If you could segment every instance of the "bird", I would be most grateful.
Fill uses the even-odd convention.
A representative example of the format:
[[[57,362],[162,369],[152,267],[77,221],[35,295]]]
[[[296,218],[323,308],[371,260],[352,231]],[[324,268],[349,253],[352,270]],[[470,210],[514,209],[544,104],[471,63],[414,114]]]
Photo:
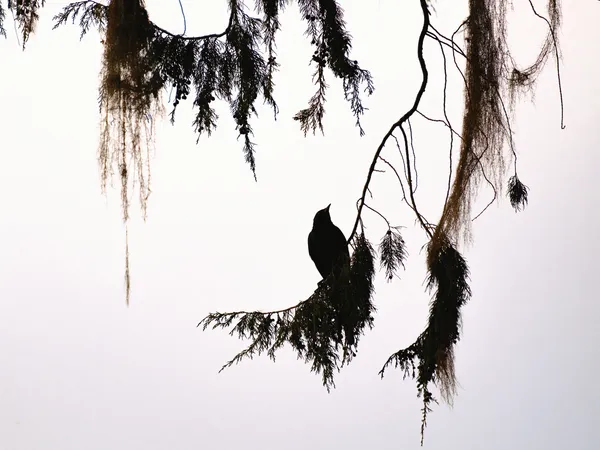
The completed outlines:
[[[337,226],[332,223],[329,210],[331,203],[325,208],[320,210],[314,215],[313,226],[308,237],[308,246],[309,254],[321,276],[325,279],[336,269],[341,269],[344,265],[349,263],[350,259],[348,247],[346,239],[343,233]]]

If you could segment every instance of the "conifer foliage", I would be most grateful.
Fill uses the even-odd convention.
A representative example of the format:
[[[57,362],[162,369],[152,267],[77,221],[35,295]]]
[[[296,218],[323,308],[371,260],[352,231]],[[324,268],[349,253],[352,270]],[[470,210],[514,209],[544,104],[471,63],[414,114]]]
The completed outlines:
[[[116,171],[121,178],[124,220],[128,218],[127,188],[130,174],[136,176],[140,186],[140,202],[145,211],[149,191],[148,157],[142,153],[152,142],[152,119],[160,109],[160,91],[167,86],[173,86],[175,93],[170,119],[174,122],[177,105],[191,95],[196,112],[194,127],[197,133],[210,135],[216,126],[218,118],[213,106],[215,99],[228,102],[240,137],[244,157],[256,178],[255,144],[252,139],[252,118],[256,113],[255,103],[260,99],[270,105],[277,115],[273,76],[278,67],[275,49],[275,38],[280,26],[279,15],[289,2],[280,0],[260,0],[255,7],[261,18],[251,15],[243,0],[229,0],[230,19],[223,32],[195,37],[175,35],[151,23],[142,0],[112,0],[108,6],[89,0],[70,3],[55,17],[56,27],[77,19],[84,35],[93,24],[105,35],[104,69],[100,91],[101,108],[105,115],[99,153],[104,182]],[[326,68],[343,81],[345,95],[360,127],[360,118],[364,112],[361,97],[361,91],[374,92],[370,73],[359,66],[357,61],[350,59],[351,39],[345,30],[342,10],[334,0],[300,0],[299,5],[315,50],[312,63],[316,66],[317,93],[309,100],[309,106],[294,116],[305,132],[322,129],[326,88],[325,73]],[[129,159],[135,162],[132,168]]]
[[[399,226],[392,226],[385,216],[365,202],[379,164],[389,168],[403,190],[402,200],[423,230],[427,244],[427,288],[432,294],[427,325],[413,344],[392,354],[379,373],[395,366],[414,379],[423,402],[422,435],[435,398],[432,386],[438,387],[442,399],[451,404],[456,390],[454,351],[460,337],[461,311],[471,296],[468,264],[457,248],[470,239],[473,216],[471,208],[483,182],[492,187],[494,203],[507,181],[509,202],[519,212],[528,202],[529,188],[517,177],[517,153],[511,124],[514,101],[531,90],[550,56],[555,58],[561,108],[560,125],[564,129],[558,34],[561,19],[560,0],[547,0],[544,15],[528,0],[531,13],[546,24],[548,32],[536,59],[529,67],[518,67],[507,44],[507,12],[510,0],[466,0],[470,13],[450,37],[439,32],[430,19],[431,0],[417,0],[421,7],[423,21],[415,52],[423,76],[411,107],[394,121],[375,150],[357,206],[357,215],[348,242],[354,249],[348,270],[323,280],[309,298],[289,308],[267,312],[211,313],[200,322],[201,328],[222,328],[251,343],[222,367],[265,353],[274,360],[278,349],[287,344],[320,375],[327,390],[334,387],[334,374],[356,355],[359,338],[373,323],[375,308],[373,300],[376,255],[363,226],[363,211],[371,211],[386,222],[388,230],[379,243],[379,261],[388,282],[398,275],[408,256]],[[328,75],[340,79],[360,136],[364,133],[360,120],[365,112],[362,98],[375,90],[371,74],[351,57],[352,40],[338,0],[255,0],[253,12],[244,0],[228,0],[229,18],[222,32],[195,37],[171,33],[153,24],[142,0],[107,0],[106,4],[86,0],[68,3],[54,19],[56,28],[70,21],[79,25],[82,37],[94,27],[103,35],[104,49],[100,88],[101,130],[98,156],[104,185],[116,173],[121,185],[123,220],[128,220],[128,188],[137,184],[144,214],[150,190],[149,150],[153,141],[153,123],[163,110],[162,89],[172,87],[176,90],[169,119],[174,122],[177,105],[191,96],[195,111],[194,128],[197,133],[210,135],[219,122],[213,102],[228,102],[242,145],[242,153],[256,179],[257,169],[252,127],[256,114],[256,102],[261,100],[278,112],[273,77],[278,67],[275,43],[282,13],[292,1],[298,5],[313,51],[315,93],[295,116],[303,133],[322,131]],[[428,221],[420,211],[415,198],[417,169],[411,119],[441,123],[449,129],[449,168],[446,199],[436,222]],[[422,49],[427,39],[439,46],[444,66],[443,119],[432,119],[418,109],[430,77]],[[5,23],[10,10],[20,33],[23,47],[33,32],[43,0],[0,0],[0,34],[6,36]],[[453,127],[446,112],[447,64],[451,59],[464,80],[464,114],[461,133]],[[384,150],[393,146],[403,157],[402,167],[397,168],[384,157]],[[460,145],[457,161],[453,157],[455,137]],[[512,174],[505,180],[510,165]]]
[[[311,364],[311,371],[321,374],[323,384],[328,390],[335,386],[334,375],[343,365],[349,363],[356,354],[358,342],[366,327],[372,328],[375,309],[372,299],[375,270],[374,263],[374,251],[363,233],[355,237],[354,250],[349,269],[339,275],[335,272],[321,282],[313,294],[307,299],[292,307],[278,311],[258,312],[211,313],[198,324],[205,329],[210,326],[214,328],[229,328],[236,322],[230,333],[242,339],[251,339],[251,344],[223,366],[221,370],[239,362],[245,358],[251,358],[264,352],[275,362],[276,351],[287,343],[295,350],[299,358]]]
[[[7,9],[12,12],[15,23],[21,33],[22,45],[24,49],[30,36],[34,33],[39,16],[38,15],[38,10],[45,5],[45,0],[8,0]],[[1,1],[0,4],[0,35],[6,36],[6,31],[4,27],[4,21],[6,17],[6,12]]]

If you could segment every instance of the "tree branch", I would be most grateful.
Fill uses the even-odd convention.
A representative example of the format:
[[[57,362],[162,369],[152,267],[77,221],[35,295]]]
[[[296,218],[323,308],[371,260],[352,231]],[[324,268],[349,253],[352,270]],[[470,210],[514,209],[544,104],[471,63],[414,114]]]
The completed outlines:
[[[229,19],[228,24],[224,31],[217,33],[212,33],[200,36],[184,36],[187,27],[186,22],[185,14],[182,6],[181,8],[184,22],[184,30],[183,34],[176,34],[168,31],[158,26],[153,22],[151,22],[154,28],[158,31],[172,37],[177,37],[183,40],[194,41],[194,40],[198,41],[215,38],[214,39],[222,37],[226,35],[231,27],[235,16],[235,8],[232,8]],[[85,4],[95,4],[104,7],[108,6],[104,4],[93,0],[87,0],[79,2],[82,6]]]
[[[386,143],[397,127],[402,129],[402,125],[417,111],[421,99],[425,91],[428,80],[428,73],[425,61],[423,55],[423,48],[424,40],[430,25],[430,20],[427,0],[420,0],[420,3],[423,15],[423,25],[419,37],[417,45],[417,54],[422,74],[422,81],[412,107],[396,122],[390,128],[381,141],[374,155],[361,196],[361,200],[354,225],[347,242],[350,243],[354,237],[360,220],[363,207],[367,192],[379,157]],[[429,229],[425,225],[419,213],[416,213],[423,227],[429,235]],[[416,211],[416,207],[410,184],[409,189],[412,199]]]

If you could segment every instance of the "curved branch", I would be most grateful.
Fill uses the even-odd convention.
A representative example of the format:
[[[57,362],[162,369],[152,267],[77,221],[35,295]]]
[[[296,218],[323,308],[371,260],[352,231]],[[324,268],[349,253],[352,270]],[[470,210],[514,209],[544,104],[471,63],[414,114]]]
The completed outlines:
[[[356,232],[360,219],[365,198],[379,157],[386,143],[396,128],[400,127],[402,130],[402,125],[416,112],[426,88],[428,80],[428,73],[425,61],[423,55],[423,48],[424,40],[430,25],[430,20],[427,0],[419,0],[423,14],[423,25],[419,37],[417,45],[417,54],[422,74],[422,82],[414,101],[413,105],[398,121],[393,124],[384,136],[377,149],[370,167],[368,173],[361,197],[361,202],[358,209],[357,217],[347,242],[351,242]],[[419,218],[424,229],[430,234],[422,219],[418,213]],[[414,198],[411,192],[412,200],[416,210]],[[411,190],[411,186],[409,186],[409,192]]]
[[[183,7],[182,0],[178,0],[182,16],[183,22],[183,31],[180,36],[184,36],[186,34],[187,28],[187,22],[185,12]]]
[[[172,37],[177,37],[183,40],[187,40],[191,41],[198,40],[214,39],[222,37],[226,35],[230,29],[233,23],[235,15],[235,9],[232,7],[229,19],[228,24],[224,31],[217,33],[213,33],[200,36],[185,36],[181,34],[176,34],[168,31],[160,27],[153,22],[151,22],[152,26],[158,31]],[[86,0],[81,2],[80,1],[81,5],[88,4],[93,4],[101,6],[106,8],[108,6],[95,0]],[[184,23],[184,35],[186,30],[186,21],[185,14],[182,7],[181,7]]]

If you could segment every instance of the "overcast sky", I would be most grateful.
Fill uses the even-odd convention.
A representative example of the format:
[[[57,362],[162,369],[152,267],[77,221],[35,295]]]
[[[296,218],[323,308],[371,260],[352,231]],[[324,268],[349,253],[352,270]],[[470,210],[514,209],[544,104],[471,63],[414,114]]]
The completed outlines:
[[[425,325],[429,296],[424,292],[425,264],[421,247],[427,242],[401,198],[392,174],[375,174],[373,204],[398,225],[403,225],[410,255],[403,278],[387,285],[382,274],[377,275],[375,328],[361,340],[358,357],[336,377],[337,388],[328,395],[317,376],[286,347],[274,365],[264,356],[217,374],[219,367],[245,345],[222,331],[202,332],[195,326],[208,312],[282,308],[309,297],[320,277],[308,255],[306,240],[315,212],[330,203],[333,220],[348,236],[373,152],[389,125],[408,109],[421,79],[414,48],[421,23],[417,1],[342,1],[354,43],[353,56],[373,73],[376,89],[363,122],[367,135],[360,139],[338,81],[330,80],[324,135],[303,137],[292,115],[306,105],[314,90],[308,65],[311,54],[295,5],[284,14],[278,56],[283,67],[277,78],[278,120],[264,107],[254,125],[257,148],[257,184],[244,160],[226,104],[220,106],[219,130],[195,144],[190,101],[181,104],[176,125],[159,122],[147,223],[143,223],[134,205],[130,231],[132,294],[129,309],[125,304],[123,273],[125,236],[117,190],[102,197],[97,164],[98,120],[97,91],[102,47],[97,32],[79,42],[76,25],[52,31],[51,17],[66,3],[52,1],[42,10],[39,25],[25,52],[20,51],[9,14],[5,24],[9,38],[0,42],[0,450],[332,449],[419,449],[420,407],[414,383],[392,369],[382,381],[376,374],[389,355],[413,342]],[[515,124],[520,179],[531,188],[529,208],[517,215],[504,197],[474,224],[475,245],[462,249],[471,267],[473,298],[463,311],[463,336],[456,352],[460,389],[453,408],[437,405],[429,418],[424,447],[434,450],[596,449],[600,440],[599,331],[598,257],[600,246],[598,122],[600,104],[598,51],[600,6],[592,0],[564,1],[564,26],[561,31],[566,129],[561,131],[556,76],[552,59],[540,80],[534,103],[519,104]],[[437,221],[444,196],[448,130],[417,118],[413,122],[420,180],[417,198],[429,220]],[[523,66],[531,61],[546,32],[524,2],[517,2],[510,29],[515,54]],[[184,1],[189,35],[221,31],[227,20],[226,1],[200,2]],[[421,111],[440,118],[441,60],[438,45],[428,41],[425,54],[433,76]],[[147,1],[151,20],[177,34],[183,27],[177,0]],[[431,20],[449,34],[466,15],[466,2],[441,2]],[[460,120],[462,88],[453,74],[448,106],[455,123]],[[380,218],[366,212],[367,235],[377,243],[386,229]],[[475,208],[485,205],[492,193],[484,189]]]

